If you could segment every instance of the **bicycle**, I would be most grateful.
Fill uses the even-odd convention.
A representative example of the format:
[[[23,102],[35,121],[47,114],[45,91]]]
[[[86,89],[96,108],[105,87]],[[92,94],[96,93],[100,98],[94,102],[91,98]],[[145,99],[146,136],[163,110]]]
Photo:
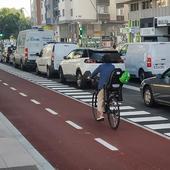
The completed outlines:
[[[122,73],[122,71],[118,70],[118,75],[116,78],[116,80],[112,80],[113,78],[111,77],[109,81],[105,87],[104,88],[104,102],[105,112],[107,115],[107,119],[108,117],[109,124],[112,129],[117,129],[119,125],[120,121],[120,106],[119,101],[123,100],[122,99],[122,92],[121,94],[123,84],[118,81],[118,79]],[[98,90],[95,89],[92,96],[92,112],[95,120],[97,121],[97,98]]]

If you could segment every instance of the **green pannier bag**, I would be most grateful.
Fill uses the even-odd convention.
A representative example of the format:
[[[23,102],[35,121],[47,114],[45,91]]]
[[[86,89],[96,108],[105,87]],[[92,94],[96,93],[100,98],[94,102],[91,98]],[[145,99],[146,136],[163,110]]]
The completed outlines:
[[[130,74],[126,69],[122,74],[120,78],[119,77],[119,81],[123,84],[129,83],[128,82],[130,78]]]

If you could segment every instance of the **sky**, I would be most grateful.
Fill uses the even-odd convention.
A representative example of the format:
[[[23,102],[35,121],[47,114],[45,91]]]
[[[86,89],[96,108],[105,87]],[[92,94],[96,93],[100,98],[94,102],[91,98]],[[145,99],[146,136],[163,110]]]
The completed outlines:
[[[25,14],[25,16],[30,16],[30,0],[0,0],[0,8],[4,8],[5,7],[10,8],[14,8],[18,9],[25,8],[23,10]]]

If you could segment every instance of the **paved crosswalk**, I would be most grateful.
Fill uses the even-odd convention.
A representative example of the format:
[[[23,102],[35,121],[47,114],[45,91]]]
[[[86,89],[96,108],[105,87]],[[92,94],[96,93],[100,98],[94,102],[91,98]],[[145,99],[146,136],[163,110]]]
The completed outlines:
[[[30,81],[38,85],[45,87],[54,91],[56,91],[79,101],[84,102],[89,105],[91,105],[92,99],[92,93],[89,93],[91,92],[85,90],[77,89],[74,87],[70,87],[69,85],[65,85],[43,77],[40,77],[31,73],[25,72],[22,71],[6,65],[0,64],[0,69],[1,69],[19,77]],[[149,112],[141,110],[132,106],[128,106],[123,104],[120,107],[121,113],[121,117],[128,120],[129,121],[139,124],[145,127],[167,136],[170,137],[170,120],[169,120],[165,117],[161,115],[157,116],[154,115]]]

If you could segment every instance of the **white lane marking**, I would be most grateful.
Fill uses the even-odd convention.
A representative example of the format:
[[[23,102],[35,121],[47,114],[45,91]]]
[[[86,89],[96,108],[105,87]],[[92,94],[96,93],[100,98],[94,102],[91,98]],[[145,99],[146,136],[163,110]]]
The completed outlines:
[[[3,83],[3,85],[8,86],[8,84],[7,83]]]
[[[87,95],[85,94],[89,95],[92,93],[86,92],[76,92],[78,93],[73,92],[64,93],[67,95]]]
[[[10,87],[11,90],[16,91],[17,89],[13,87]]]
[[[164,133],[165,135],[170,136],[170,133]]]
[[[153,130],[160,129],[170,129],[170,123],[166,123],[162,124],[155,124],[143,125],[151,129],[155,129]]]
[[[27,97],[27,95],[23,93],[20,92],[19,94],[24,97]]]
[[[118,151],[118,148],[117,148],[103,140],[104,139],[99,138],[95,138],[95,142],[96,141],[104,146],[109,149],[113,151]]]
[[[129,85],[123,85],[124,88],[130,89],[136,91],[140,91],[140,88]]]
[[[66,123],[67,123],[73,127],[79,130],[84,128],[82,128],[82,127],[78,125],[71,121],[67,120]]]
[[[57,90],[62,93],[69,92],[83,92],[83,90],[79,90],[74,89],[70,90]]]
[[[81,99],[81,101],[86,102],[92,102],[92,98],[90,99]]]
[[[54,90],[68,90],[66,89],[71,90],[72,89],[73,90],[76,88],[68,87],[59,87],[57,88],[51,88]]]
[[[45,110],[54,115],[58,115],[58,113],[53,110],[49,108],[45,108]]]
[[[125,110],[136,109],[134,107],[130,106],[120,106],[120,110]]]
[[[153,121],[157,121],[166,120],[168,119],[160,116],[154,116],[152,117],[147,117],[133,118],[127,118],[130,120],[134,122],[142,122]]]
[[[147,115],[151,113],[144,111],[129,111],[127,112],[121,112],[120,115],[123,116],[137,115]]]
[[[50,88],[57,88],[64,87],[68,87],[70,86],[66,86],[62,85],[64,86],[60,85],[44,85]]]
[[[71,96],[77,99],[88,99],[88,98],[92,99],[92,95],[83,95],[79,96]]]
[[[33,102],[33,103],[38,105],[39,104],[41,103],[33,99],[29,100],[32,102]]]

